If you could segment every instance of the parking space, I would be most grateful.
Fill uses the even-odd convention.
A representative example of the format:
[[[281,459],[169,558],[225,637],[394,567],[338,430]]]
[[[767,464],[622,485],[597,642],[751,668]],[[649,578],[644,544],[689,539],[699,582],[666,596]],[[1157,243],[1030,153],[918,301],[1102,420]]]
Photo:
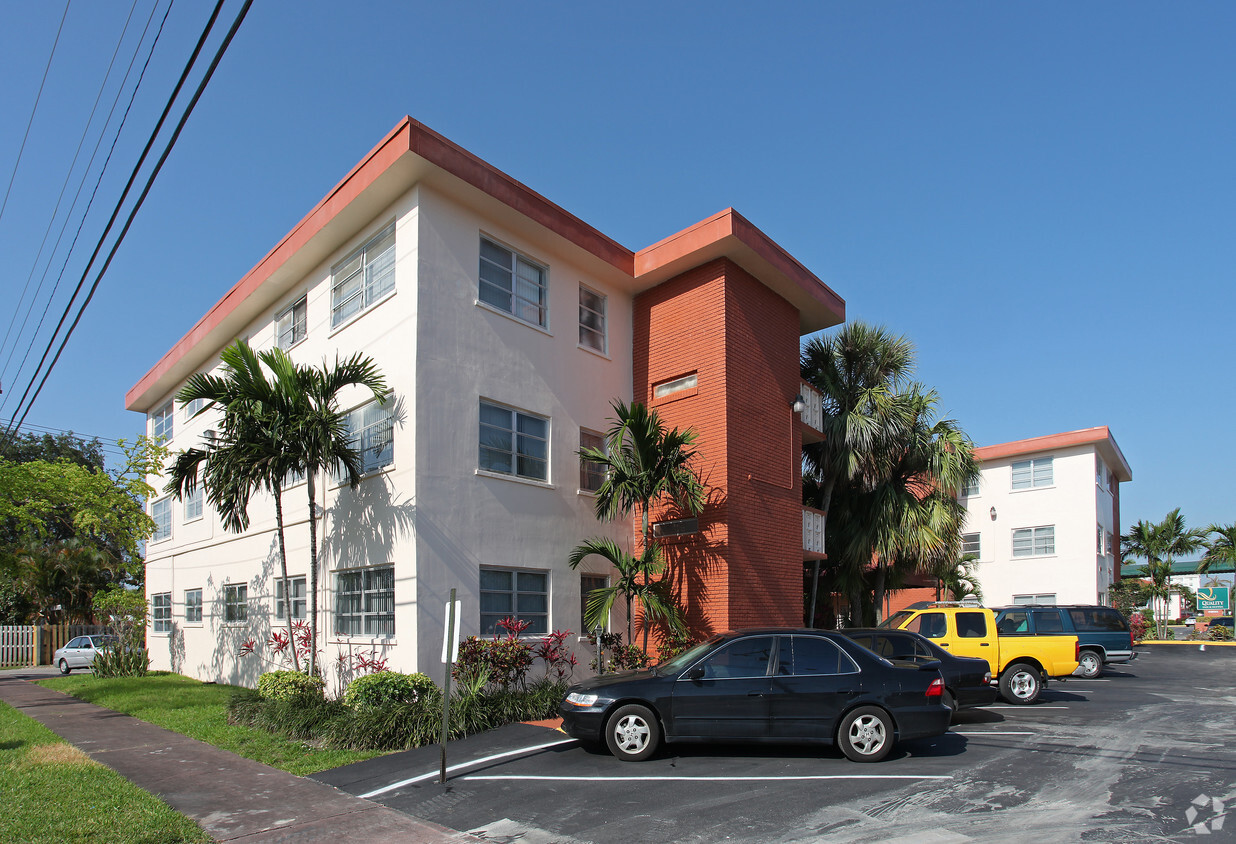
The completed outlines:
[[[961,712],[948,735],[902,743],[884,763],[853,764],[834,749],[784,746],[672,745],[646,763],[624,763],[547,729],[520,724],[450,745],[450,779],[438,784],[439,748],[423,748],[324,773],[317,778],[413,815],[488,838],[522,842],[625,842],[633,840],[852,841],[923,840],[923,830],[937,830],[941,841],[1039,832],[1064,840],[1119,841],[1148,838],[1178,840],[1195,836],[1185,815],[1197,796],[1236,801],[1236,725],[1231,717],[1236,658],[1233,651],[1152,651],[1132,665],[1095,680],[1074,679],[1049,686],[1036,706],[997,706]]]

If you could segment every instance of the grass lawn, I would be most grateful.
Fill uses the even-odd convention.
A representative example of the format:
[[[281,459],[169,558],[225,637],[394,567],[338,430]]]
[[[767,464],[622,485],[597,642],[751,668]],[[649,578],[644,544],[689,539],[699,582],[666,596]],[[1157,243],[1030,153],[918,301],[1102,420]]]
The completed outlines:
[[[0,705],[0,841],[27,844],[60,844],[65,841],[98,844],[160,844],[167,842],[208,842],[212,840],[191,820],[176,812],[164,802],[128,782],[118,774],[97,763],[34,720],[5,704]]]
[[[151,672],[146,677],[101,679],[85,674],[40,680],[39,684],[116,711],[124,713],[288,772],[301,776],[381,755],[378,751],[323,750],[248,727],[229,725],[226,719],[226,706],[236,687],[208,684],[167,672]]]

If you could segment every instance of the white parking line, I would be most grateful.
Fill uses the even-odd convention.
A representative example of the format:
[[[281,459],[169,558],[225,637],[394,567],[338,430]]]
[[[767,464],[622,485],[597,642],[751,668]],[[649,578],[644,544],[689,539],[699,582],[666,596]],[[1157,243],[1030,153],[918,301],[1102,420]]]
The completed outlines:
[[[582,782],[733,782],[778,781],[843,780],[950,780],[955,778],[950,775],[805,775],[797,776],[785,775],[763,776],[664,776],[660,775],[640,776],[561,776],[539,775],[464,775],[460,780],[477,781],[521,780],[529,781]]]
[[[1003,709],[1028,711],[1033,711],[1051,709],[1066,709],[1070,707],[1059,705],[1033,705],[1029,706],[1017,705],[989,705],[982,708],[989,709]]]
[[[564,739],[556,741],[519,749],[472,760],[447,767],[447,775],[456,771],[478,766],[490,762],[531,753],[553,747],[575,742],[575,739]],[[431,772],[402,780],[358,796],[367,799],[419,782],[431,779],[440,775],[440,771],[436,770]]]
[[[949,732],[955,735],[968,736],[991,735],[1033,735],[1033,731],[974,731],[960,732],[953,730]]]

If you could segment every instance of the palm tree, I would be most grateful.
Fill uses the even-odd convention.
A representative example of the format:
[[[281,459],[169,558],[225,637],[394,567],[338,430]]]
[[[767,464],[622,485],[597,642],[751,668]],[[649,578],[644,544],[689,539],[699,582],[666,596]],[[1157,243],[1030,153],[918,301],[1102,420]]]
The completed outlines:
[[[615,541],[605,538],[592,538],[574,548],[567,562],[574,570],[586,557],[594,554],[603,558],[618,572],[618,580],[609,586],[596,589],[589,594],[585,622],[591,628],[604,625],[618,596],[625,597],[627,622],[627,642],[633,641],[633,602],[638,601],[646,620],[665,621],[676,631],[682,630],[681,612],[660,580],[653,580],[665,570],[665,562],[661,549],[655,543],[646,547],[639,558],[624,550]]]
[[[881,442],[906,426],[893,396],[912,370],[913,348],[907,337],[894,335],[882,327],[854,321],[829,337],[811,340],[801,353],[801,376],[823,395],[823,442],[805,446],[803,455],[807,477],[804,481],[804,503],[825,512],[826,528],[836,485],[850,482],[866,468]],[[862,567],[837,573],[847,588],[852,619],[861,613]],[[819,561],[813,566],[809,624],[814,624],[819,582]]]
[[[935,600],[940,601],[944,592],[948,593],[953,601],[961,601],[971,596],[981,602],[984,596],[976,572],[976,555],[970,553],[941,565],[935,566],[928,571],[936,580],[935,593]]]
[[[1152,582],[1151,594],[1161,605],[1156,615],[1156,630],[1159,638],[1166,638],[1166,618],[1167,602],[1170,596],[1172,567],[1173,558],[1194,552],[1202,547],[1207,531],[1200,529],[1187,529],[1179,507],[1168,513],[1162,522],[1155,524],[1140,520],[1131,528],[1128,534],[1121,536],[1122,551],[1124,555],[1146,559],[1146,571]]]
[[[204,485],[207,499],[221,515],[225,529],[240,533],[249,527],[248,506],[255,492],[268,491],[274,499],[281,578],[286,606],[290,606],[282,499],[282,487],[288,475],[297,470],[298,462],[289,448],[291,419],[279,398],[276,385],[267,378],[263,363],[273,370],[292,365],[285,352],[277,349],[257,354],[243,341],[238,341],[220,353],[225,368],[222,376],[194,373],[176,397],[183,406],[198,400],[206,403],[197,413],[216,405],[223,410],[216,435],[202,448],[191,448],[180,453],[172,465],[166,489],[179,500],[195,491],[200,482]],[[288,638],[292,641],[292,612],[286,614]],[[300,669],[296,648],[291,648],[294,671]]]
[[[579,452],[581,457],[605,468],[605,479],[597,492],[595,512],[598,519],[607,520],[629,516],[636,511],[640,512],[643,555],[636,578],[641,590],[657,588],[647,594],[661,601],[668,601],[668,566],[652,564],[661,557],[652,536],[650,511],[667,499],[682,512],[697,515],[704,509],[705,489],[690,464],[696,453],[691,447],[698,435],[692,430],[668,429],[656,412],[637,402],[628,405],[620,399],[612,404],[616,415],[606,436],[606,447],[602,449],[584,447]],[[641,600],[646,612],[643,627],[643,647],[647,651],[650,621],[663,618],[678,630],[678,614],[664,614]],[[578,552],[590,546],[602,549],[608,540],[594,539],[576,548],[570,557],[574,561]],[[585,551],[572,566],[590,552],[611,558],[599,551]]]
[[[1229,565],[1236,568],[1236,523],[1224,526],[1216,523],[1210,525],[1206,530],[1207,537],[1204,542],[1205,552],[1197,569],[1199,573],[1205,573],[1214,565]],[[1229,590],[1229,611],[1236,596],[1230,593],[1236,590]]]

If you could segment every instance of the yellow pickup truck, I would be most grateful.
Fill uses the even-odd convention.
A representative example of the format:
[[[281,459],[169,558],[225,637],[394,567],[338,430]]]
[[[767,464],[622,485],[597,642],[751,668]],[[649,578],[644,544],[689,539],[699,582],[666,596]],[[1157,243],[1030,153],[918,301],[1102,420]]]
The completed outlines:
[[[1037,700],[1049,677],[1063,680],[1078,668],[1079,644],[1076,636],[1054,635],[1000,637],[993,610],[981,607],[941,604],[916,604],[891,616],[879,626],[915,631],[957,656],[986,658],[994,677],[998,677],[1001,696],[1011,704],[1030,704]]]

